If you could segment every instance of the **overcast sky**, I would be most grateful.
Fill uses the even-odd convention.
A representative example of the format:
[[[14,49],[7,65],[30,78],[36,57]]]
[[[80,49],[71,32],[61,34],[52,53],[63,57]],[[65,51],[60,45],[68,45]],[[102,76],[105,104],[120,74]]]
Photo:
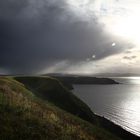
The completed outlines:
[[[138,12],[140,12],[139,8],[140,4],[139,0],[122,0],[124,1],[116,0],[19,0],[5,0],[0,2],[0,74],[34,74],[58,72],[89,74],[110,72],[117,73],[115,72],[123,73],[130,72],[137,73],[140,69],[138,65],[140,60],[140,44],[138,36],[140,32],[139,26],[140,21],[138,19],[140,18]]]

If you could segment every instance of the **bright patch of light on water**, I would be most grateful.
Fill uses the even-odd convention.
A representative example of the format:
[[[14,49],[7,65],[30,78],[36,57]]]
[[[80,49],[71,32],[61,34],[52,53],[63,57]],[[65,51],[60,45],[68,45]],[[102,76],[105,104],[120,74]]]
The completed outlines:
[[[131,85],[136,84],[140,85],[140,77],[112,77],[112,78],[121,83],[126,84],[133,84]]]

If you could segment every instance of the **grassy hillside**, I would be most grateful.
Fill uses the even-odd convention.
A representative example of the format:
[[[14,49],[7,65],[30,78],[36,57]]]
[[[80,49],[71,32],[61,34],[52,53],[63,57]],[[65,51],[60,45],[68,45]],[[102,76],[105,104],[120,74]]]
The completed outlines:
[[[50,104],[51,98],[47,101],[42,100],[36,96],[39,92],[35,93],[29,90],[22,84],[11,78],[0,77],[0,140],[119,140],[118,138],[103,129],[91,124],[60,109],[51,103]],[[48,82],[44,89],[48,85],[49,89],[53,88],[54,84],[59,87],[56,83],[56,81],[52,79],[48,78]],[[33,90],[36,92],[36,89],[41,88],[42,84],[38,87],[38,84],[33,80],[36,84],[36,88]],[[60,88],[63,88],[62,84]],[[66,91],[65,87],[63,90]]]
[[[57,80],[53,78],[47,77],[15,77],[15,79],[22,83],[37,96],[42,99],[46,101],[46,100],[59,107],[73,114],[78,116],[83,119],[92,122],[94,122],[94,115],[88,106],[74,95],[68,90]]]

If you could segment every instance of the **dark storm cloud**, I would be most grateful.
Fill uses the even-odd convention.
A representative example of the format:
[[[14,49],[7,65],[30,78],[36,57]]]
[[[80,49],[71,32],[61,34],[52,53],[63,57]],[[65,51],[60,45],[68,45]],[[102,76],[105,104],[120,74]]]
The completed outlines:
[[[5,0],[0,2],[0,68],[6,69],[12,73],[32,73],[37,72],[44,68],[51,65],[55,62],[66,60],[73,62],[76,62],[84,60],[93,56],[93,54],[96,55],[96,59],[101,59],[105,57],[121,51],[122,49],[122,44],[117,43],[116,47],[111,47],[112,39],[102,31],[102,25],[99,25],[95,19],[84,20],[84,15],[83,18],[78,17],[69,9],[69,5],[65,1],[61,0]]]

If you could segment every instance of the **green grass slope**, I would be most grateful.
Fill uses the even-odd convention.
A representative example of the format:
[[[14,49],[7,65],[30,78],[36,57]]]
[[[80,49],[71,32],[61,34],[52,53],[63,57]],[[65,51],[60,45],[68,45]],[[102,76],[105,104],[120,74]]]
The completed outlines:
[[[118,140],[120,139],[116,137],[103,129],[98,127],[99,126],[94,126],[87,122],[82,120],[79,118],[72,115],[45,101],[45,102],[39,98],[34,93],[30,91],[22,84],[11,78],[1,77],[0,78],[0,140]],[[51,83],[49,81],[47,84],[51,87]]]
[[[46,100],[59,107],[62,109],[66,110],[68,112],[80,117],[81,118],[88,121],[93,122],[94,122],[94,115],[88,106],[74,95],[73,93],[68,90],[57,80],[53,78],[47,77],[15,77],[15,79],[22,83],[37,96],[42,99],[46,101]]]

